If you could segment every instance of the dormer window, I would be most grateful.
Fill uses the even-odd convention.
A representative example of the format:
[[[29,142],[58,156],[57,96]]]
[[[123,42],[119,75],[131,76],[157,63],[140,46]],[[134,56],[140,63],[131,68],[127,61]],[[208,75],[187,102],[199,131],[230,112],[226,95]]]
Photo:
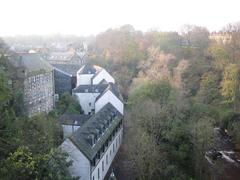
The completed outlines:
[[[87,140],[92,147],[94,145],[96,141],[95,142],[95,138],[94,134],[89,134],[87,138]]]

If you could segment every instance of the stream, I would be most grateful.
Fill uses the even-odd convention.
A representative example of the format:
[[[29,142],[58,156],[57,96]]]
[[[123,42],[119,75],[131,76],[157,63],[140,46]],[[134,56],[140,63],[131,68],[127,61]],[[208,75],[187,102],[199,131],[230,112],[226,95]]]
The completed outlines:
[[[207,161],[210,167],[210,171],[214,180],[224,179],[233,180],[239,180],[240,178],[240,152],[236,150],[231,138],[225,129],[218,128],[214,128],[214,130],[217,135],[217,142],[215,146],[211,149],[205,153],[205,158]]]

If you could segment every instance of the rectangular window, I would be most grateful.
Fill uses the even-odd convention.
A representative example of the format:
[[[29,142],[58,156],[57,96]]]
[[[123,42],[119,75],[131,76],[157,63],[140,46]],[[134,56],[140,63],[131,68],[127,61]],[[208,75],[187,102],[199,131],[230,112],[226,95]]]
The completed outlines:
[[[108,163],[108,155],[106,155],[106,166]]]
[[[114,148],[115,144],[113,142],[113,154],[114,152]]]
[[[98,167],[98,179],[100,179],[100,171]]]
[[[104,171],[104,159],[102,162],[102,171]]]
[[[91,102],[90,101],[89,106],[91,106]]]
[[[95,180],[94,176],[93,175],[92,180]]]

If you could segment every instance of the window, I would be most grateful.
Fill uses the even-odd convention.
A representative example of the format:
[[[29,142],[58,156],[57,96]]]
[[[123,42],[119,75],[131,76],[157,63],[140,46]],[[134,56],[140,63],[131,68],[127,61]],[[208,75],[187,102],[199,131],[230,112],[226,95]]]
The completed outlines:
[[[88,89],[85,89],[85,93],[89,92],[88,91]]]
[[[92,178],[92,180],[94,180],[95,179],[93,175]]]
[[[112,150],[110,150],[110,157],[112,153]]]
[[[113,154],[114,152],[114,148],[115,144],[113,142]]]
[[[104,159],[102,162],[102,171],[104,171]]]
[[[97,89],[95,89],[95,92],[99,92],[99,90]]]
[[[108,163],[108,155],[106,155],[106,166]],[[111,152],[111,151],[110,150],[110,152]]]
[[[89,106],[91,106],[91,102],[90,101]]]
[[[100,179],[100,172],[98,167],[98,179]]]

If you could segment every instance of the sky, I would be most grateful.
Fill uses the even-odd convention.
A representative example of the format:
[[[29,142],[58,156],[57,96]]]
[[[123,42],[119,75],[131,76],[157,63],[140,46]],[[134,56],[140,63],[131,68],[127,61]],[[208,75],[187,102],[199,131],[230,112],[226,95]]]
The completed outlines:
[[[228,23],[232,23],[240,21],[240,13],[239,9],[240,5],[240,0],[0,0],[0,36],[27,35],[35,35],[64,34],[72,34],[82,36],[95,35],[110,28],[116,28],[122,25],[129,24],[133,25],[136,30],[147,31],[153,29],[161,31],[180,31],[183,24],[192,24],[206,27],[211,31],[215,31],[219,30]]]

